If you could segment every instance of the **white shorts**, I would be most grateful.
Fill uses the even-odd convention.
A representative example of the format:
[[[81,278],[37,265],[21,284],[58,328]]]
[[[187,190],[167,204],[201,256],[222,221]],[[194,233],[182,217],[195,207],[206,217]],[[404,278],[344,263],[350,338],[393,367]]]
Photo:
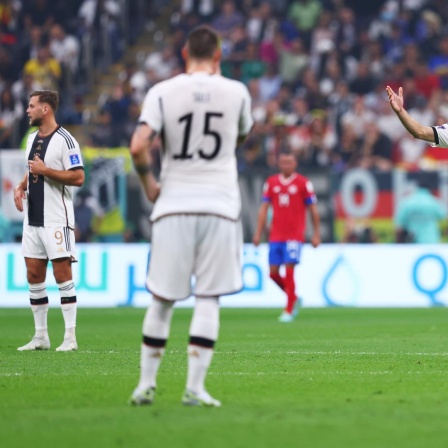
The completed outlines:
[[[66,227],[41,227],[31,226],[24,224],[22,240],[22,256],[29,258],[46,259],[53,260],[53,259],[69,257],[74,262],[76,261],[75,242],[75,238],[74,231]]]
[[[170,215],[157,220],[153,225],[150,259],[147,282],[148,289],[155,295],[168,300],[179,300],[187,298],[193,293],[200,297],[220,296],[237,292],[243,288],[241,256],[242,250],[242,234],[240,221],[236,222],[212,215]],[[194,292],[192,286],[192,277],[195,278]]]

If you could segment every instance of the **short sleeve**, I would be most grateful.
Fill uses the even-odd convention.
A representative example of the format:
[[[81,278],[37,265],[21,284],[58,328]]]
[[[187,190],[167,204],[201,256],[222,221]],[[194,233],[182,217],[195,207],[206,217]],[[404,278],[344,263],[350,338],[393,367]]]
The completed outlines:
[[[143,123],[147,124],[150,128],[156,132],[160,132],[162,128],[162,99],[157,89],[153,87],[148,92],[144,100],[139,121],[139,123]]]
[[[304,193],[304,204],[309,205],[317,203],[317,198],[315,194],[314,188],[311,182],[312,181],[306,180],[305,184]]]
[[[238,136],[244,136],[248,135],[253,125],[253,120],[251,110],[251,98],[248,89],[243,85],[243,93],[241,110],[239,122]]]
[[[62,150],[62,162],[65,170],[83,169],[83,164],[81,152],[78,142],[69,134],[67,133],[65,134],[61,134],[64,138],[63,137]],[[66,132],[62,130],[61,132]]]
[[[272,200],[272,191],[270,183],[268,178],[268,180],[266,180],[263,187],[262,200],[264,202],[271,202]]]
[[[438,126],[433,126],[432,128],[434,133],[435,143],[430,142],[430,146],[437,147],[448,148],[448,123]]]

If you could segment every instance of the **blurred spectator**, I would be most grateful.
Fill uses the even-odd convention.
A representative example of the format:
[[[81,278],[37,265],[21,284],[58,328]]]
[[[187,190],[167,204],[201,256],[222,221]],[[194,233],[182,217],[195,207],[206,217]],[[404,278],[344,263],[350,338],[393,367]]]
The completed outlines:
[[[376,115],[370,110],[366,107],[365,102],[364,96],[358,95],[355,99],[352,108],[342,115],[341,120],[341,125],[344,126],[350,124],[354,127],[354,131],[357,137],[364,135],[368,124],[373,123],[376,119]]]
[[[134,102],[131,102],[128,107],[128,110],[126,118],[123,123],[123,129],[121,141],[119,146],[129,146],[133,132],[134,132],[139,120],[140,114],[140,108],[138,104]]]
[[[439,54],[434,55],[429,61],[429,67],[432,72],[437,74],[440,77],[442,89],[447,90],[448,88],[448,36],[444,36],[439,42]]]
[[[58,90],[60,78],[62,73],[60,64],[57,60],[51,57],[50,51],[48,46],[43,46],[38,49],[37,58],[29,60],[25,65],[24,70],[25,73],[33,76],[36,81],[45,89],[52,90]]]
[[[89,136],[89,145],[96,147],[105,147],[110,148],[118,146],[117,132],[113,128],[111,114],[108,110],[101,110],[98,115],[92,131]]]
[[[46,43],[45,40],[46,40],[43,36],[41,27],[34,25],[30,29],[25,31],[20,42],[20,62],[23,66],[28,60],[37,58],[38,50],[42,45]]]
[[[418,186],[410,195],[403,198],[398,204],[396,213],[395,222],[398,235],[402,234],[403,230],[407,232],[411,240],[416,243],[435,244],[440,242],[440,232],[439,225],[440,221],[446,218],[446,208],[440,201],[433,196],[426,182],[421,180]]]
[[[249,43],[247,47],[246,54],[244,60],[241,65],[241,79],[244,83],[248,84],[253,78],[257,79],[261,78],[264,74],[266,70],[266,64],[262,61],[260,59],[258,51],[258,46],[253,43]]]
[[[310,42],[310,35],[311,31],[316,24],[321,11],[321,3],[317,0],[293,0],[288,11],[288,17],[295,25],[307,44]]]
[[[248,38],[253,42],[272,41],[276,27],[277,22],[272,14],[270,2],[263,1],[258,8],[253,8],[250,13],[246,26]]]
[[[85,243],[92,241],[94,234],[94,225],[99,226],[99,221],[103,216],[103,212],[95,198],[91,194],[89,190],[81,189],[76,195],[74,203],[75,223],[75,237],[77,242]]]
[[[80,46],[77,38],[71,35],[67,35],[63,27],[59,24],[55,24],[51,27],[50,38],[50,50],[53,57],[58,60],[64,70],[67,70],[71,75],[75,74],[78,68]]]
[[[24,112],[21,102],[15,99],[10,88],[5,88],[0,94],[0,147],[1,149],[18,147],[19,125]]]
[[[365,131],[360,143],[360,149],[361,157],[358,165],[363,168],[384,171],[389,171],[392,167],[392,141],[387,136],[380,132],[378,126],[374,123],[367,123]]]
[[[359,139],[354,131],[354,125],[350,123],[342,127],[342,133],[336,145],[332,155],[333,164],[335,171],[340,172],[350,168],[353,168],[357,166],[361,156],[360,151],[360,143]]]
[[[213,28],[224,38],[228,38],[233,28],[244,23],[244,20],[242,14],[236,10],[235,2],[231,0],[225,0],[221,6],[221,11],[212,22]]]
[[[19,72],[19,68],[16,64],[15,59],[11,55],[9,51],[4,46],[0,46],[0,78],[2,81],[10,84],[16,80],[18,76]]]
[[[305,67],[308,65],[309,57],[305,50],[301,39],[295,39],[290,42],[288,46],[283,46],[280,50],[280,69],[279,71],[283,81],[291,85],[293,85],[298,82],[300,76]]]
[[[121,35],[118,22],[122,11],[119,3],[113,0],[84,0],[79,10],[78,15],[81,20],[81,27],[78,29],[81,34],[87,30],[91,33],[95,63],[105,66],[110,62],[116,62],[122,56],[122,48]]]
[[[173,52],[172,48],[167,44],[162,50],[155,52],[150,53],[147,58],[144,64],[146,71],[153,70],[158,80],[166,79],[172,76],[174,69],[178,66],[178,62]]]
[[[43,32],[48,32],[55,19],[54,14],[54,5],[48,0],[36,0],[24,2],[23,17],[23,26],[25,29],[29,29],[33,26],[37,26],[41,28]]]
[[[266,71],[264,75],[260,77],[259,82],[260,99],[266,101],[275,98],[279,91],[282,83],[282,79],[278,72],[277,67],[270,65],[266,67]]]

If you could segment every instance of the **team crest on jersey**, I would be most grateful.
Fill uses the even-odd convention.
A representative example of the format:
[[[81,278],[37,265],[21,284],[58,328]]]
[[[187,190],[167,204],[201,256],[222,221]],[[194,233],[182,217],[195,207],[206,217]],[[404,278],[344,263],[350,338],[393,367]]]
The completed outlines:
[[[276,185],[273,189],[274,193],[279,193],[281,191],[281,187],[277,186]]]
[[[288,188],[288,192],[291,194],[296,194],[298,190],[297,186],[295,185],[290,185]]]
[[[70,162],[72,166],[80,164],[80,160],[78,154],[73,154],[75,155],[70,155]]]

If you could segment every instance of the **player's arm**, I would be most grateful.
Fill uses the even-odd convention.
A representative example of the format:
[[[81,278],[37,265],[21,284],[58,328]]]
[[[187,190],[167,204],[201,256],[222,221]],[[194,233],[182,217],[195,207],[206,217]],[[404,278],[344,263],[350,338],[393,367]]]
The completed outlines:
[[[19,184],[14,188],[14,199],[15,205],[18,211],[22,212],[23,210],[23,201],[26,197],[27,186],[28,178],[28,172],[26,172],[23,178]]]
[[[50,168],[45,165],[44,161],[37,156],[34,160],[29,160],[28,162],[30,173],[36,175],[41,175],[61,184],[69,186],[75,186],[80,187],[84,184],[85,176],[84,170],[82,166],[72,168],[72,169],[61,170],[57,170]]]
[[[147,197],[151,202],[155,202],[160,192],[160,187],[155,178],[153,172],[152,158],[150,152],[151,145],[157,133],[146,123],[142,123],[137,126],[131,140],[130,151],[135,169],[138,175]]]
[[[389,99],[390,105],[408,132],[415,138],[434,143],[439,143],[436,141],[437,135],[433,127],[423,125],[409,115],[404,106],[403,91],[402,87],[399,88],[398,95],[388,85],[386,89]]]
[[[254,123],[252,116],[251,109],[251,98],[248,89],[243,85],[243,95],[240,116],[238,126],[238,131],[237,146],[241,145],[246,139],[251,131]]]
[[[309,213],[310,211],[311,220],[313,228],[313,234],[311,238],[311,243],[313,247],[317,247],[321,242],[320,229],[320,217],[318,211],[317,204],[315,203],[311,203],[308,207]]]
[[[260,205],[260,207],[258,213],[257,224],[255,232],[253,238],[253,245],[258,246],[261,240],[262,235],[266,225],[267,217],[269,206],[269,202],[265,201]]]

